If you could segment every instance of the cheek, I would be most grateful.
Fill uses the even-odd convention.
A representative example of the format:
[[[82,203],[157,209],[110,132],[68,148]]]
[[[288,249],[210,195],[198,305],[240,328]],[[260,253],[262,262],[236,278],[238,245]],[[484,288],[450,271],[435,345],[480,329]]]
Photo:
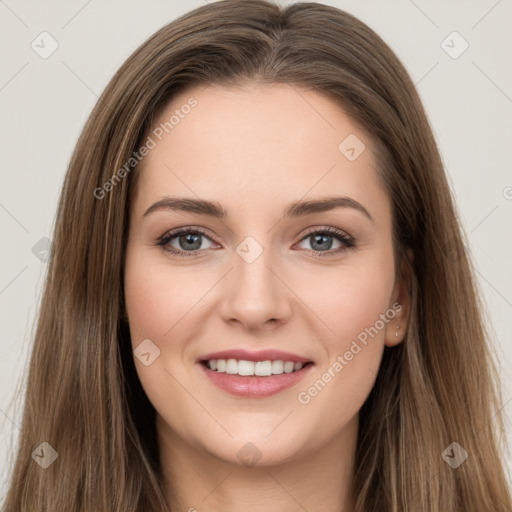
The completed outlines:
[[[345,424],[358,412],[373,387],[378,371],[384,348],[384,338],[386,327],[394,316],[394,311],[389,308],[394,281],[393,259],[382,259],[379,264],[376,260],[372,265],[346,268],[332,275],[322,294],[317,290],[308,294],[313,308],[321,312],[319,315],[330,328],[322,339],[327,357],[313,377],[303,384],[297,395],[297,400],[304,409],[303,413],[313,420],[313,429],[319,428],[326,429],[334,433],[339,426]],[[328,409],[329,419],[325,420],[325,413]],[[317,424],[317,419],[321,419],[321,425]]]
[[[377,324],[378,334],[372,331],[377,339],[382,340],[385,332],[385,324],[378,322],[381,314],[385,314],[391,298],[392,284],[385,275],[373,275],[369,273],[360,275],[354,274],[344,277],[343,281],[337,288],[337,299],[332,302],[330,318],[334,321],[333,330],[341,344],[340,349],[345,348],[347,340],[364,339],[364,334]]]
[[[187,410],[189,417],[202,418],[202,410],[193,408],[197,405],[183,389],[179,382],[190,382],[190,369],[183,364],[188,342],[194,335],[193,328],[189,320],[193,317],[193,307],[207,291],[206,284],[202,285],[193,275],[175,270],[171,273],[166,265],[159,262],[146,250],[135,247],[127,252],[125,272],[125,297],[136,370],[142,386],[148,398],[160,415],[165,417],[167,424],[171,425],[185,437],[187,433],[186,423],[181,421],[182,412]],[[137,347],[145,342],[149,339],[156,348],[150,348],[157,356],[147,365],[137,359]]]
[[[185,407],[188,398],[178,383],[192,380],[193,368],[191,351],[194,347],[194,340],[201,335],[205,322],[199,322],[197,318],[201,314],[206,296],[219,278],[211,272],[203,273],[175,266],[171,270],[165,258],[155,257],[155,252],[134,244],[127,252],[125,271],[125,296],[132,346],[134,350],[136,370],[142,385],[151,402],[159,412],[169,411],[169,396],[173,396],[176,406]],[[158,356],[147,367],[137,359],[137,349],[146,340],[151,340],[150,345]]]
[[[370,264],[360,264],[341,267],[325,275],[325,279],[319,279],[316,285],[303,288],[302,296],[307,304],[317,315],[328,328],[324,332],[323,341],[331,356],[336,352],[348,350],[351,341],[358,338],[364,340],[364,334],[377,323],[378,335],[372,330],[376,343],[383,341],[386,323],[379,321],[381,315],[386,313],[391,302],[394,283],[393,259],[383,258]]]
[[[125,291],[126,303],[132,337],[132,342],[135,347],[142,339],[149,338],[160,344],[171,336],[175,339],[181,325],[185,323],[187,316],[207,289],[207,283],[202,284],[190,271],[186,272],[174,269],[171,275],[165,264],[156,263],[142,251],[134,251],[133,255],[128,252],[125,275]]]

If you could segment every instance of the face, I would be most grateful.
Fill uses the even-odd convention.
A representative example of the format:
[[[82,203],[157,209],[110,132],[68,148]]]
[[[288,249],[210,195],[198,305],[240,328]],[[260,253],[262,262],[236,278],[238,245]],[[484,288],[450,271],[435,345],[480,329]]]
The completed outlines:
[[[407,305],[400,281],[395,279],[390,200],[378,177],[371,139],[330,99],[318,93],[284,85],[248,85],[238,88],[209,87],[185,91],[157,114],[132,200],[125,272],[125,295],[136,369],[145,392],[157,411],[157,429],[162,436],[227,462],[243,464],[246,457],[258,458],[258,465],[292,460],[328,445],[357,424],[358,412],[373,386],[385,346],[401,342]]]

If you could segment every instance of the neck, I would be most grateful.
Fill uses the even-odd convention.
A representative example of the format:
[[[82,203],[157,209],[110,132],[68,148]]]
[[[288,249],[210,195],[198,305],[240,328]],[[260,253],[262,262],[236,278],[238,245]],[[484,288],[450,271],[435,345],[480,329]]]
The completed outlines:
[[[165,494],[171,511],[201,512],[205,510],[212,512],[238,511],[267,512],[269,508],[283,512],[301,512],[320,509],[325,512],[352,512],[351,489],[357,438],[358,416],[354,417],[337,436],[319,448],[292,460],[270,465],[248,467],[220,459],[203,448],[189,445],[165,424],[162,418],[157,415],[157,426]]]

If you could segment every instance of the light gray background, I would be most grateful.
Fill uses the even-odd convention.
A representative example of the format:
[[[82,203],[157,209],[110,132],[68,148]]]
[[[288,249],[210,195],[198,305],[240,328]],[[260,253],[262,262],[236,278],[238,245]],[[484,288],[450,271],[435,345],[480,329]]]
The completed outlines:
[[[30,337],[46,266],[31,250],[42,237],[50,238],[58,198],[68,161],[81,129],[97,98],[115,71],[139,44],[167,22],[192,9],[204,4],[203,0],[172,1],[46,1],[0,0],[0,113],[1,168],[0,209],[1,241],[0,292],[0,412],[0,502],[5,489],[8,448],[19,432],[21,404],[12,400],[16,386],[24,376],[30,348]],[[340,1],[325,2],[353,13],[375,29],[392,47],[407,67],[425,104],[443,156],[475,261],[479,282],[495,334],[496,347],[501,362],[506,414],[510,421],[512,408],[511,335],[512,291],[511,238],[512,185],[510,148],[512,139],[512,29],[512,4],[511,0],[447,1],[405,0]],[[30,46],[43,31],[48,31],[60,46],[49,58],[43,60]],[[452,47],[452,53],[462,48],[460,38],[446,37],[456,30],[470,47],[455,60],[440,45]],[[512,469],[512,459],[508,453],[507,460]]]

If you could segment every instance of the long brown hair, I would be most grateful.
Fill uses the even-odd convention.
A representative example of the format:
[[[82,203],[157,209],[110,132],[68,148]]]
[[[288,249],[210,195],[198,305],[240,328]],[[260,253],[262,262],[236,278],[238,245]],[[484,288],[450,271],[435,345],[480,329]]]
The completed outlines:
[[[272,84],[282,83],[323,93],[338,102],[376,141],[379,170],[392,201],[396,260],[410,265],[411,318],[405,341],[395,348],[386,348],[376,383],[361,411],[353,494],[356,512],[417,511],[428,512],[511,511],[512,504],[500,455],[503,432],[500,389],[494,359],[487,344],[476,287],[444,169],[427,117],[414,86],[403,66],[384,41],[362,22],[341,10],[316,3],[296,3],[284,8],[262,0],[247,1],[227,0],[200,7],[162,28],[133,53],[110,81],[88,120],[73,154],[60,198],[49,267],[30,361],[21,434],[4,508],[5,512],[70,511],[132,512],[165,510],[153,409],[143,391],[135,371],[123,303],[123,270],[130,192],[137,169],[130,159],[145,140],[155,112],[176,94],[195,85],[235,85],[249,80]],[[44,470],[31,455],[45,441],[59,454],[57,460]],[[469,454],[460,467],[452,468],[441,455],[455,441]],[[413,260],[406,259],[407,248],[413,253]]]

